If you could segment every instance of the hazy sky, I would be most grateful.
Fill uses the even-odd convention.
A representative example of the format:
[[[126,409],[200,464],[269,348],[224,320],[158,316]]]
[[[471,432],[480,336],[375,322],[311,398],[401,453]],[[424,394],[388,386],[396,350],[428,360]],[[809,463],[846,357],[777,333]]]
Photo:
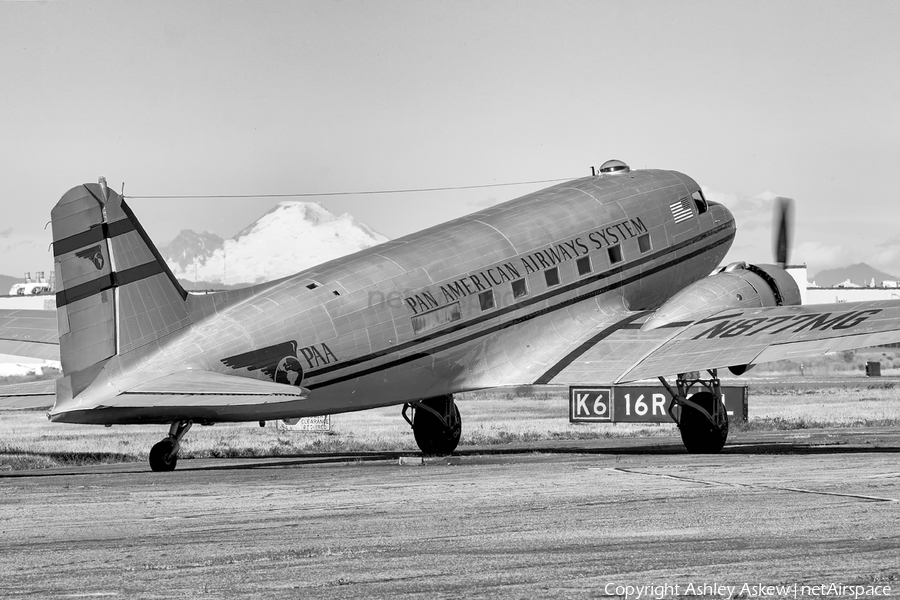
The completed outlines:
[[[610,157],[620,158],[635,167],[670,168],[686,172],[735,209],[740,233],[731,259],[771,261],[769,225],[772,196],[787,195],[797,200],[797,240],[792,262],[809,262],[811,270],[863,260],[900,276],[900,196],[894,176],[900,168],[900,4],[893,2],[456,2],[81,1],[75,2],[3,2],[0,12],[0,273],[14,275],[53,267],[49,232],[43,229],[52,206],[68,188],[104,175],[117,191],[124,180],[126,195],[286,193],[449,186],[581,176]],[[531,191],[538,185],[459,192],[351,197],[321,201],[334,213],[349,212],[383,234],[396,237]],[[274,205],[278,200],[134,200],[130,202],[150,235],[162,246],[185,227],[231,236]]]

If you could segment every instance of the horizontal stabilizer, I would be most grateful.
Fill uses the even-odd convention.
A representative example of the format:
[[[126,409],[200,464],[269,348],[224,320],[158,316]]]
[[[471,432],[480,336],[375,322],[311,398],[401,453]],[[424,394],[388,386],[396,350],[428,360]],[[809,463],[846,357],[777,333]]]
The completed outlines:
[[[0,310],[0,354],[5,354],[50,360],[59,360],[59,350],[57,328],[57,316],[56,311],[46,310]]]
[[[48,409],[54,404],[56,385],[56,380],[43,380],[30,382],[4,385],[0,387],[0,410],[41,409]]]
[[[166,375],[141,384],[95,406],[89,406],[79,403],[74,406],[57,406],[51,417],[52,421],[102,424],[165,423],[182,420],[188,420],[205,423],[274,420],[301,415],[310,392],[305,388],[199,370],[191,370]]]

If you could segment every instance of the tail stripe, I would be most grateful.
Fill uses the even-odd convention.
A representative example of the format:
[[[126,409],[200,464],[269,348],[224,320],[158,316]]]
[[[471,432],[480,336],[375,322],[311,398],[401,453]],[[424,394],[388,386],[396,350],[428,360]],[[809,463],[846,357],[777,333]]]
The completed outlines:
[[[139,281],[164,272],[163,264],[155,261],[130,268],[117,273],[113,273],[113,280],[114,286],[122,286]]]
[[[128,219],[123,219],[102,225],[107,229],[106,237],[111,238],[117,237],[136,229],[135,224]]]
[[[129,219],[123,219],[109,224],[103,223],[88,230],[68,237],[53,243],[54,257],[60,256],[88,245],[100,242],[105,238],[113,238],[135,230],[134,224]]]
[[[163,265],[156,261],[133,267],[120,272],[114,272],[110,274],[76,286],[70,289],[58,291],[56,295],[56,303],[58,308],[113,288],[133,283],[164,272]]]
[[[58,309],[71,303],[79,301],[112,288],[113,284],[112,274],[107,274],[69,289],[65,289],[61,290],[56,293],[56,304]]]
[[[53,243],[54,258],[60,256],[92,244],[98,243],[104,239],[104,232],[102,226],[96,226],[83,232],[78,233]]]

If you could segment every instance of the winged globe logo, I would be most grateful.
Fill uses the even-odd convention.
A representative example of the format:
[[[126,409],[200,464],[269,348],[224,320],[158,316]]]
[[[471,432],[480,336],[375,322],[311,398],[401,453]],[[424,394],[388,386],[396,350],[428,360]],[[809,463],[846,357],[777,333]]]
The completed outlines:
[[[298,349],[298,343],[292,340],[221,359],[222,363],[234,369],[246,368],[251,371],[260,370],[277,383],[299,386],[303,380],[304,372],[297,355]]]
[[[286,356],[279,361],[276,369],[274,378],[276,382],[295,386],[299,385],[303,378],[303,370],[301,364],[295,356]]]
[[[95,245],[75,253],[75,256],[84,259],[89,260],[93,263],[97,270],[101,270],[105,263],[104,257],[99,245]]]

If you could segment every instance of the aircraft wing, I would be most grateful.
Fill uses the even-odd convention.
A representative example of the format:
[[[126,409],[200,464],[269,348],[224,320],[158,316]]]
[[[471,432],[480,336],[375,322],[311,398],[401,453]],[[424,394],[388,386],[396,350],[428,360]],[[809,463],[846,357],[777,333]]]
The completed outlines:
[[[15,310],[2,309],[0,313],[0,354],[5,354],[50,360],[59,360],[59,353],[57,319],[57,311],[47,310]]]
[[[52,420],[66,422],[65,413],[78,412],[80,423],[168,423],[173,421],[186,420],[214,422],[272,420],[297,416],[305,407],[309,392],[306,388],[200,370],[189,370],[160,376],[141,383],[113,397],[94,405],[86,405],[76,400],[63,405],[57,404],[51,414]]]
[[[35,409],[43,409],[50,408],[55,400],[56,380],[43,380],[39,381],[4,385],[0,387],[0,410]]]
[[[900,342],[900,300],[724,310],[701,320],[671,324],[658,329],[643,331],[639,327],[652,313],[634,313],[614,326],[574,345],[566,356],[547,371],[537,383],[565,384],[610,382],[620,383],[699,370],[761,363]]]

